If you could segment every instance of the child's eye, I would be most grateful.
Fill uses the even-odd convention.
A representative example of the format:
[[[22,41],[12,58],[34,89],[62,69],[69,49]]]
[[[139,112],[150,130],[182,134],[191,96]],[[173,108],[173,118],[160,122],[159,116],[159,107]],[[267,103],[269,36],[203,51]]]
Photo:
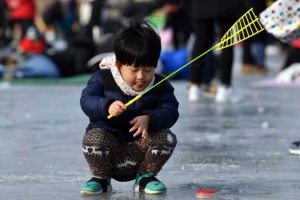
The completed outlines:
[[[130,70],[133,72],[137,72],[139,70]]]
[[[146,69],[143,71],[147,72],[151,72],[151,69]]]

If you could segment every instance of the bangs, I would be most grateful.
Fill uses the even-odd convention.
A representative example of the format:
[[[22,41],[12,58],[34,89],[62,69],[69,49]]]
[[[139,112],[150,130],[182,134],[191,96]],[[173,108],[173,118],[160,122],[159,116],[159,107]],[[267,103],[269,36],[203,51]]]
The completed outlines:
[[[146,66],[152,67],[150,66],[156,67],[158,58],[153,49],[153,45],[149,44],[145,38],[139,37],[141,38],[135,37],[130,37],[132,38],[128,39],[126,44],[123,44],[126,46],[120,56],[120,57],[116,59],[122,63],[122,64],[127,65],[134,65],[135,67]]]

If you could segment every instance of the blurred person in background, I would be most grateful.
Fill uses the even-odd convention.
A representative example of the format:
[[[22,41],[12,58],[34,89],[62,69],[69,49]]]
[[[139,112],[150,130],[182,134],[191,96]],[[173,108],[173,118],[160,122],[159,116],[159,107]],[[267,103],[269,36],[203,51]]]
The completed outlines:
[[[20,41],[26,34],[27,30],[30,26],[34,25],[34,19],[36,12],[35,0],[6,0],[6,3],[9,10],[10,19],[10,23],[11,29],[14,31],[12,32],[14,40]]]
[[[78,12],[79,3],[75,0],[55,0],[50,6],[45,9],[41,16],[46,28],[45,35],[46,40],[49,42],[58,38],[65,39],[71,38],[75,36],[79,31],[80,29],[80,25],[79,21]]]
[[[184,4],[189,7],[186,7],[187,14],[191,15],[195,22],[195,26],[196,39],[192,51],[191,60],[197,57],[212,47],[216,38],[215,32],[218,37],[222,37],[243,13],[244,11],[244,5],[238,0],[222,1],[224,0],[201,0],[203,1],[195,0],[185,0]],[[231,79],[232,81],[233,52],[233,47],[227,47],[221,51],[218,67],[220,84],[217,89],[217,92],[215,97],[215,101],[221,103],[225,103],[229,102],[234,103],[238,102],[242,100],[242,96],[233,89]],[[199,101],[203,91],[200,86],[203,82],[203,69],[204,63],[201,62],[207,57],[202,57],[192,64],[190,71],[190,75],[189,79],[190,85],[188,93],[188,100],[191,102],[195,102]],[[217,30],[214,29],[216,24]]]
[[[248,74],[261,73],[265,73],[268,71],[265,65],[265,50],[267,43],[267,33],[268,32],[264,31],[263,32],[252,37],[244,41],[243,42],[243,59],[242,72]],[[265,10],[267,6],[266,7],[267,2],[262,0],[244,0],[244,2],[246,10],[253,8],[254,12],[258,14]]]
[[[32,26],[27,29],[27,33],[21,40],[18,46],[18,50],[20,53],[33,54],[42,54],[46,46],[46,41],[45,41],[43,36],[39,30],[34,26]]]
[[[47,44],[43,37],[42,33],[34,26],[30,26],[27,30],[26,34],[17,45],[15,49],[12,49],[5,58],[3,58],[2,65],[0,69],[0,77],[7,79],[17,78],[40,77],[58,77],[59,75],[58,71],[54,65],[49,65],[50,61],[47,63],[46,56],[43,55],[44,51],[46,48]]]
[[[88,37],[93,37],[93,32],[95,27],[100,28],[102,25],[102,20],[103,12],[105,8],[106,2],[106,0],[86,0],[82,2],[80,6],[81,9],[80,10],[81,23],[83,26],[81,32],[85,35],[90,36]]]
[[[192,21],[190,16],[185,13],[182,3],[180,0],[164,0],[165,4],[167,7],[167,12],[166,21],[164,29],[171,28],[172,30],[172,42],[175,50],[182,48],[186,48],[187,44],[188,41],[191,35],[193,30],[193,26]]]
[[[12,36],[10,32],[10,29],[8,29],[9,16],[8,15],[8,9],[5,0],[0,0],[0,34],[0,49],[4,48],[11,40],[12,38]]]

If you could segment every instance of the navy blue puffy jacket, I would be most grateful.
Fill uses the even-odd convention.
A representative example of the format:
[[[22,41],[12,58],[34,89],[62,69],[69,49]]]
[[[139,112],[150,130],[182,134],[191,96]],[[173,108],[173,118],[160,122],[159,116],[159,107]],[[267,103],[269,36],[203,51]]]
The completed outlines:
[[[178,108],[179,104],[174,94],[174,89],[168,81],[163,81],[162,83],[145,94],[138,100],[129,106],[128,106],[126,111],[119,116],[107,119],[108,114],[107,107],[112,101],[118,100],[123,102],[124,104],[135,97],[125,95],[117,85],[109,69],[102,69],[92,75],[87,84],[86,88],[83,89],[80,101],[81,107],[84,113],[89,117],[90,123],[86,130],[87,132],[93,128],[103,128],[113,133],[117,137],[121,138],[125,141],[133,141],[134,139],[132,135],[136,132],[129,132],[129,129],[133,126],[129,122],[137,116],[140,115],[147,114],[152,118],[148,128],[148,132],[153,132],[167,128],[171,128],[175,123],[179,117]],[[154,84],[163,79],[163,77],[155,73],[155,82]]]

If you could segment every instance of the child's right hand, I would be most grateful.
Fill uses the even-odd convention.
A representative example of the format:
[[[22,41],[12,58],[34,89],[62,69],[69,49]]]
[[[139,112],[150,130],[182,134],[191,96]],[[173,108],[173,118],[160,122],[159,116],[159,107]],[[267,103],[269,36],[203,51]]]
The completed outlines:
[[[124,112],[127,108],[121,101],[115,101],[109,106],[108,113],[114,116],[118,116]]]

